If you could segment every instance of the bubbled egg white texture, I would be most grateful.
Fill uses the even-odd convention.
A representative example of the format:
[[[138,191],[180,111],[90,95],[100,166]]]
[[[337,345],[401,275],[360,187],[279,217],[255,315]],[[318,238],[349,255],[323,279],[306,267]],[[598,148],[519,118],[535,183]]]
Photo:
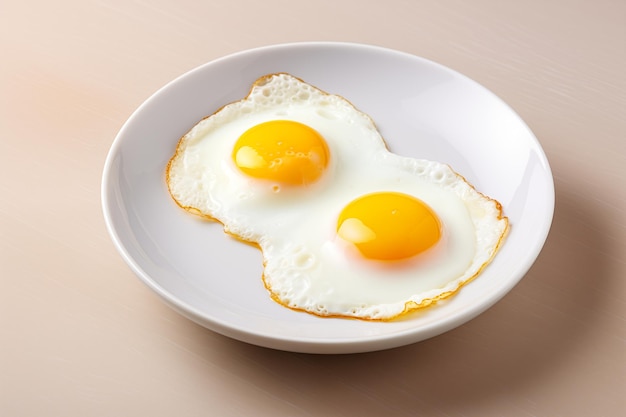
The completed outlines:
[[[508,225],[499,204],[478,192],[445,164],[399,156],[389,152],[373,121],[341,97],[328,94],[288,74],[273,74],[257,80],[246,98],[227,105],[192,128],[180,141],[167,169],[167,182],[172,197],[184,209],[220,221],[228,233],[257,244],[263,253],[264,267],[263,280],[273,299],[288,307],[322,316],[337,316],[376,320],[390,319],[449,295],[478,274],[494,255],[502,241]],[[364,258],[337,234],[337,218],[346,205],[361,196],[378,192],[397,192],[416,197],[430,207],[441,223],[441,237],[436,245],[425,253],[397,261],[380,261]],[[250,128],[272,120],[296,121],[314,129],[323,137],[328,148],[328,161],[320,178],[303,186],[281,184],[272,180],[254,178],[242,173],[233,160],[233,149],[239,137]]]

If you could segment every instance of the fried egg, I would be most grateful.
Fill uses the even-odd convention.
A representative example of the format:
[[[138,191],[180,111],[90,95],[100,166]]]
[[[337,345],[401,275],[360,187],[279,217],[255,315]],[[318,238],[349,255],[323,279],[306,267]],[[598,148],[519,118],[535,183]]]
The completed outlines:
[[[446,164],[400,156],[389,151],[373,120],[342,97],[326,93],[289,74],[279,73],[258,78],[245,98],[225,106],[201,121],[180,139],[166,170],[166,178],[169,192],[178,205],[190,212],[219,221],[226,232],[259,247],[263,255],[263,282],[273,299],[284,306],[321,316],[348,317],[370,320],[388,320],[429,305],[456,292],[462,285],[477,276],[495,255],[506,234],[508,222],[499,203],[479,192]]]

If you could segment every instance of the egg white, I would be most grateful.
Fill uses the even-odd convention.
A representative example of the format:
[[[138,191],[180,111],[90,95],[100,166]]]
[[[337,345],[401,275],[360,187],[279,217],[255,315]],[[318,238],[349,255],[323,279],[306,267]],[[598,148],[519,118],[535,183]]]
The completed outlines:
[[[495,254],[509,226],[499,204],[478,192],[448,166],[437,162],[403,157],[389,152],[373,121],[341,97],[328,94],[287,74],[275,74],[258,79],[246,98],[226,106],[197,124],[180,141],[167,169],[167,180],[170,193],[179,205],[193,212],[218,220],[227,232],[258,245],[263,252],[264,264],[263,280],[272,297],[285,306],[323,316],[338,316],[380,320],[390,319],[448,296],[480,272]],[[348,203],[359,196],[378,191],[397,191],[417,197],[431,207],[442,222],[444,235],[436,247],[409,260],[394,262],[379,262],[364,259],[336,236],[337,216]],[[329,166],[320,180],[305,187],[280,186],[272,182],[248,177],[238,170],[231,157],[234,144],[242,133],[260,123],[277,119],[298,121],[315,129],[325,138],[330,152]]]

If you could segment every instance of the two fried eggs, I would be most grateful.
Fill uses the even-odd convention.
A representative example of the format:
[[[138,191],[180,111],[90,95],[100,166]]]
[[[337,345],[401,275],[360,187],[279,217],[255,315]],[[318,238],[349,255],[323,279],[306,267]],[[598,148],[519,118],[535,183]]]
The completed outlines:
[[[389,152],[372,119],[342,97],[326,93],[287,73],[259,77],[245,98],[225,106],[193,127],[179,142],[166,170],[167,184],[172,197],[184,210],[221,222],[227,233],[258,246],[263,254],[263,282],[274,300],[287,307],[323,316],[351,317],[370,320],[388,320],[433,303],[452,294],[474,277],[490,262],[504,239],[508,226],[499,203],[478,192],[446,164],[404,157]]]

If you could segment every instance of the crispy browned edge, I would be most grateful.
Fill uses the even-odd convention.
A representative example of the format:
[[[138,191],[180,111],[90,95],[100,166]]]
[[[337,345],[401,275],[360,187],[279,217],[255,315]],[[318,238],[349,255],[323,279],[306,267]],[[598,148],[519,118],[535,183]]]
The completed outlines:
[[[404,310],[396,315],[387,318],[357,317],[347,315],[335,314],[322,315],[312,311],[287,305],[275,294],[267,283],[263,274],[261,278],[264,285],[273,300],[279,304],[292,310],[308,313],[316,316],[330,318],[346,318],[370,321],[390,321],[430,306],[457,293],[462,287],[476,278],[493,259],[505,240],[510,228],[509,220],[503,213],[502,205],[496,200],[480,192],[462,176],[450,167],[454,174],[479,194],[496,205],[498,212],[498,220],[505,220],[505,227],[489,259],[483,263],[475,274],[463,282],[454,290],[439,295],[439,296],[423,300],[419,303],[411,301],[405,303]],[[223,223],[198,209],[194,207],[182,205],[173,195],[170,188],[170,170],[172,162],[178,157],[183,143],[189,131],[178,140],[174,154],[168,161],[165,172],[166,182],[169,193],[178,206],[190,213],[208,220],[221,223],[226,234],[242,242],[253,246],[260,250],[260,246],[256,242],[244,239],[228,231]],[[214,115],[230,104],[246,100],[250,95],[255,87],[264,85],[267,80],[278,75],[285,74],[305,83],[303,80],[290,74],[280,72],[263,75],[253,83],[245,97],[237,101],[225,104],[213,113],[200,120],[196,124]],[[342,97],[354,108],[370,120],[375,126],[375,123],[371,117],[357,109],[351,102]],[[330,95],[329,93],[314,87],[323,94]],[[263,268],[265,268],[266,259],[263,259]],[[383,138],[386,147],[388,148],[386,142]]]

